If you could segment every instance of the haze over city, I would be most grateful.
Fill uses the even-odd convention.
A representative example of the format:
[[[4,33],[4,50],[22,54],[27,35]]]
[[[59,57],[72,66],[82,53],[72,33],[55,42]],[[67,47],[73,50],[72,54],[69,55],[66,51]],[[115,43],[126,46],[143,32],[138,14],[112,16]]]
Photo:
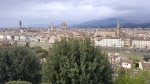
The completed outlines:
[[[62,23],[62,22],[66,22],[69,25],[73,25],[82,23],[87,21],[94,20],[99,20],[111,18],[122,18],[130,20],[136,20],[140,22],[146,22],[146,23],[150,22],[149,17],[150,12],[149,8],[150,2],[149,0],[0,0],[0,12],[1,10],[0,17],[0,27],[18,27],[18,22],[21,20],[23,22],[23,26],[25,27],[29,27],[33,25],[40,24],[42,25],[47,24],[53,23],[56,25],[58,25]]]

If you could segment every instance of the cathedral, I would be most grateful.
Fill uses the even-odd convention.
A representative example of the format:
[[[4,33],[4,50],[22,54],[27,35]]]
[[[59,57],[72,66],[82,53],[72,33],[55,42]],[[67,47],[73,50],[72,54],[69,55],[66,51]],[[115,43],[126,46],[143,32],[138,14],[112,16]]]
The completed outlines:
[[[121,37],[121,30],[120,25],[120,21],[118,21],[117,28],[113,30],[100,30],[96,31],[96,37]]]
[[[63,29],[67,29],[67,24],[64,22],[62,23],[60,28]]]

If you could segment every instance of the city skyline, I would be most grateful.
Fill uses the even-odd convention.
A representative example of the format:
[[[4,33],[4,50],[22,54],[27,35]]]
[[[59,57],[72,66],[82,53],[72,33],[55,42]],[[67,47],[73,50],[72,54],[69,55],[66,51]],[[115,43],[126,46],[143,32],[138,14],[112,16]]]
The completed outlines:
[[[48,24],[53,23],[57,25],[58,24],[62,24],[60,23],[65,22],[70,25],[73,24],[78,24],[86,21],[95,20],[100,20],[110,18],[124,18],[132,20],[137,20],[141,21],[150,22],[149,17],[150,12],[148,9],[150,4],[148,0],[128,0],[124,1],[116,0],[79,0],[81,1],[73,0],[10,0],[12,1],[5,0],[1,0],[0,3],[0,11],[1,9],[0,18],[0,27],[18,27],[18,22],[21,20],[23,22],[23,26],[29,26],[35,24]]]

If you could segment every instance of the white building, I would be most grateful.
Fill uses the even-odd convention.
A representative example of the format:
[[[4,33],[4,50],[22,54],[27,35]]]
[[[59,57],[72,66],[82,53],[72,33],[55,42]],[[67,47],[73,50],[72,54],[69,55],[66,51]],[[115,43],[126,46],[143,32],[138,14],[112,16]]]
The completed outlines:
[[[19,35],[14,35],[14,40],[17,41],[19,40]]]
[[[49,38],[48,44],[49,43],[56,43],[54,42],[58,39],[57,38],[56,36],[52,36],[50,37]]]
[[[26,36],[25,35],[21,35],[20,37],[20,41],[25,41],[26,40]]]
[[[30,41],[37,42],[38,41],[36,37],[37,36],[30,36]]]
[[[121,55],[120,57],[119,53],[113,53],[115,54],[111,53],[108,53],[108,59],[111,64],[117,64],[118,63],[119,64],[121,60]]]
[[[132,63],[133,65],[132,61],[127,58],[124,58],[124,56],[121,60],[121,66],[126,69],[131,69],[132,67]]]
[[[46,36],[41,36],[40,38],[40,42],[47,42],[47,40],[48,40]]]
[[[150,47],[150,39],[133,39],[132,42],[132,47],[135,48],[144,48],[149,49]]]
[[[126,62],[122,62],[121,66],[124,68],[130,69],[132,67],[131,64],[131,63]]]
[[[12,40],[12,36],[11,35],[7,35],[7,38],[8,40]]]
[[[124,45],[122,40],[121,39],[121,38],[114,37],[108,38],[109,37],[105,38],[95,38],[95,46],[99,46],[112,47],[123,47],[123,45]]]
[[[0,34],[0,39],[4,39],[4,35],[2,34]]]

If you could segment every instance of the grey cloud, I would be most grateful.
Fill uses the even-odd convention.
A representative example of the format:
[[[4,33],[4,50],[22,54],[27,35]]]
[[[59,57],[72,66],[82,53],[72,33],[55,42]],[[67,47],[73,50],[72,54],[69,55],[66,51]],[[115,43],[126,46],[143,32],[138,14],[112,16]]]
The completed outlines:
[[[113,17],[134,19],[141,20],[149,21],[148,19],[150,12],[149,8],[150,2],[149,0],[0,0],[0,26],[3,25],[8,26],[15,25],[17,26],[18,25],[18,21],[21,20],[25,23],[23,24],[26,25],[44,23],[49,23],[51,22],[56,23],[60,23],[61,21],[65,21],[69,23],[75,24],[90,20],[98,19],[102,19],[109,18]]]

